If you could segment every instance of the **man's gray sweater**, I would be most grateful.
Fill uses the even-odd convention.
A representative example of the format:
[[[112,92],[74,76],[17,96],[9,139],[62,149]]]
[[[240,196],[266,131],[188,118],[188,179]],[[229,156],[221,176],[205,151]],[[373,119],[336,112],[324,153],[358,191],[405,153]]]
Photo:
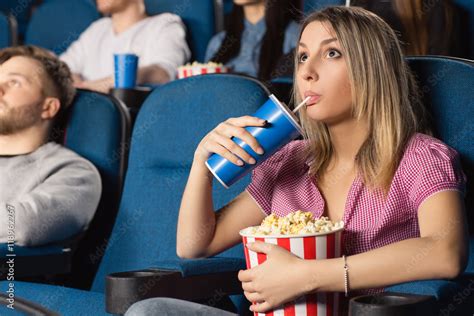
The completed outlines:
[[[8,157],[0,156],[0,243],[5,243],[14,236],[15,243],[21,246],[33,246],[63,240],[76,234],[86,229],[96,210],[101,194],[101,181],[99,173],[92,164],[72,151],[55,143],[49,142],[30,154]]]

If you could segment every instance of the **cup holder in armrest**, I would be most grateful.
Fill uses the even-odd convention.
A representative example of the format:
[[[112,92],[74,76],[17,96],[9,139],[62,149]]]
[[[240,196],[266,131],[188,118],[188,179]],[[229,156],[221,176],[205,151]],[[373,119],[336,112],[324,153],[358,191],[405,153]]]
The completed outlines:
[[[131,271],[127,272],[115,273],[109,275],[110,278],[120,280],[124,280],[128,279],[139,280],[143,278],[155,278],[159,276],[162,276],[175,273],[180,273],[177,271],[157,270],[153,270],[151,269],[149,270]]]
[[[115,273],[111,274],[106,277],[106,312],[114,314],[124,314],[130,305],[138,301],[154,297],[168,297],[196,301],[209,298],[216,294],[216,290],[219,290],[222,295],[229,295],[242,293],[241,284],[237,277],[237,271],[212,274],[183,277],[180,271],[171,270],[149,269],[144,270],[131,271]]]
[[[349,307],[349,316],[361,315],[374,316],[379,315],[390,316],[401,315],[405,316],[426,315],[435,315],[438,307],[435,297],[432,296],[390,292],[380,293],[380,294],[359,296],[350,300]]]
[[[116,88],[110,89],[110,93],[115,97],[124,102],[126,106],[130,108],[139,109],[144,102],[148,96],[152,91],[152,89],[148,87],[137,87],[133,88]]]

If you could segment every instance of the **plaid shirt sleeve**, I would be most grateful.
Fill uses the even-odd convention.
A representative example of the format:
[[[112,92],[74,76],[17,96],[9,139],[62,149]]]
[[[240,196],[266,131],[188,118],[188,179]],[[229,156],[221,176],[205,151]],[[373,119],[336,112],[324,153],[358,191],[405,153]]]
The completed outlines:
[[[462,170],[458,153],[453,149],[439,141],[433,139],[433,141],[422,141],[420,145],[410,153],[405,166],[405,183],[409,200],[417,211],[423,201],[437,192],[448,190],[453,190],[460,191],[463,195],[465,191],[466,177]]]

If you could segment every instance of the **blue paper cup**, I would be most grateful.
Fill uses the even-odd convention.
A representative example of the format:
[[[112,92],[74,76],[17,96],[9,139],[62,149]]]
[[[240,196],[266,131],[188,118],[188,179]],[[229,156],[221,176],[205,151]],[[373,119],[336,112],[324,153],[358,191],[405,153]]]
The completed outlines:
[[[138,62],[138,56],[134,54],[114,54],[114,84],[115,88],[133,88],[136,86],[136,82]]]
[[[272,155],[282,147],[302,134],[302,129],[298,123],[295,115],[272,94],[267,101],[261,106],[253,116],[262,119],[267,120],[268,124],[264,127],[246,127],[245,129],[253,135],[264,150],[264,154],[260,155],[256,153],[243,141],[237,138],[233,138],[234,142],[241,147],[256,160],[256,164],[248,164],[244,162],[244,166],[237,166],[228,160],[217,154],[212,154],[206,162],[206,165],[218,181],[226,188],[235,183]]]

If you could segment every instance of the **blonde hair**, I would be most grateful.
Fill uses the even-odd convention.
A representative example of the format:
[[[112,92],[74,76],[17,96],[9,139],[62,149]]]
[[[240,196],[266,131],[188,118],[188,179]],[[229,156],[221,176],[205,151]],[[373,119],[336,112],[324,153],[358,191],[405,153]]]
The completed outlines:
[[[359,120],[364,118],[368,124],[368,135],[355,158],[357,169],[365,184],[371,189],[380,188],[387,193],[408,141],[413,134],[420,131],[426,132],[421,120],[425,116],[418,96],[416,84],[403,57],[399,43],[394,32],[381,18],[366,10],[355,7],[329,7],[307,17],[302,25],[300,36],[308,24],[317,21],[330,24],[341,46],[348,70],[352,93],[353,115]],[[324,123],[311,120],[304,111],[300,111],[300,118],[305,137],[309,142],[306,159],[310,159],[310,175],[319,175],[326,169],[333,153],[329,131]],[[296,53],[293,99],[295,104],[301,101],[298,91],[296,78],[298,62]]]

